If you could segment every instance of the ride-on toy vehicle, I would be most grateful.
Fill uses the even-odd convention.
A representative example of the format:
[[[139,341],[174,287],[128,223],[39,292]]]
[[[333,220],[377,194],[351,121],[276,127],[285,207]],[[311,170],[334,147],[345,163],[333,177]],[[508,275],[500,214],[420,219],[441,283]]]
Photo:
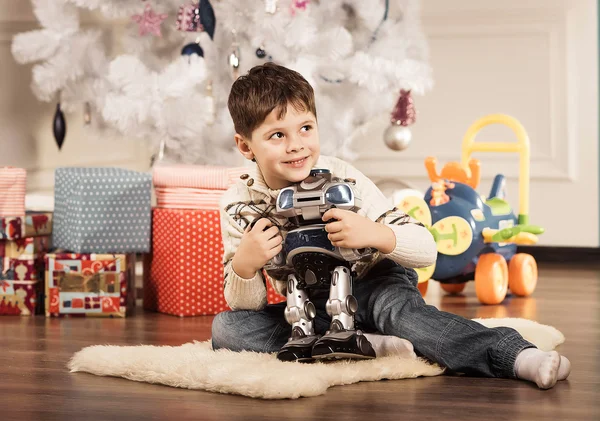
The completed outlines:
[[[497,304],[503,301],[509,288],[514,295],[529,296],[537,285],[537,263],[531,255],[517,252],[517,245],[537,243],[537,234],[543,233],[543,228],[529,224],[529,181],[530,147],[528,135],[522,125],[515,119],[506,115],[497,114],[487,116],[475,122],[468,130],[462,143],[462,163],[453,162],[446,164],[439,175],[436,170],[436,159],[432,157],[426,158],[425,165],[432,184],[423,197],[405,197],[398,207],[428,227],[437,242],[438,256],[436,263],[428,268],[417,269],[420,290],[424,293],[429,279],[440,281],[442,289],[450,293],[458,293],[463,290],[467,281],[474,280],[478,300],[485,304]],[[494,179],[489,196],[485,198],[476,191],[480,180],[480,162],[470,157],[472,152],[516,152],[520,154],[519,190],[520,195],[519,214],[515,215],[511,207],[505,200],[505,177],[499,173]],[[504,124],[513,130],[518,142],[475,142],[475,136],[483,127],[497,123]]]

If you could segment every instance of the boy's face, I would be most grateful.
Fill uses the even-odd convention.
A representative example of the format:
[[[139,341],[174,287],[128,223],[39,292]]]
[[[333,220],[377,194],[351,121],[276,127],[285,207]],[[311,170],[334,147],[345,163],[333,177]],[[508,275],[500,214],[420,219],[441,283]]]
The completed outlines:
[[[255,159],[269,188],[274,189],[280,189],[303,180],[307,177],[319,158],[320,148],[318,129],[315,116],[310,112],[296,110],[292,104],[288,104],[285,116],[281,120],[277,119],[280,110],[275,109],[268,115],[261,125],[252,132],[252,138],[249,142],[236,133],[236,143],[241,153],[248,159]]]

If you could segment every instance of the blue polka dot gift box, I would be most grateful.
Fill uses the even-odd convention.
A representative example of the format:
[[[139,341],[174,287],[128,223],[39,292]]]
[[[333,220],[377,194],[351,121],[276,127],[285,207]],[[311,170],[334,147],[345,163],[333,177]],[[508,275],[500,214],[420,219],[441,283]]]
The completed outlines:
[[[76,253],[147,253],[150,249],[151,223],[151,194],[152,182],[151,175],[121,168],[82,168],[70,167],[57,169],[55,173],[55,204],[53,228],[53,243],[54,247]]]

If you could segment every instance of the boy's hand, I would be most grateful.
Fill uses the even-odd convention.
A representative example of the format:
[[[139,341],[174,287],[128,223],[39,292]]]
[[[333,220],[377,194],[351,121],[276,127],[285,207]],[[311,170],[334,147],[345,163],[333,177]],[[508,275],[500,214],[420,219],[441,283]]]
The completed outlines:
[[[324,222],[333,219],[338,221],[328,223],[324,229],[329,233],[328,237],[334,246],[353,249],[358,249],[370,247],[376,248],[383,253],[391,253],[395,247],[396,243],[396,239],[393,231],[388,227],[382,224],[374,222],[368,218],[351,211],[334,208],[327,211],[322,218]]]
[[[262,218],[253,225],[249,225],[244,234],[232,262],[233,269],[238,276],[247,279],[254,277],[255,273],[263,267],[268,261],[279,253],[282,249],[282,239],[277,226],[273,226],[270,220],[266,218]]]

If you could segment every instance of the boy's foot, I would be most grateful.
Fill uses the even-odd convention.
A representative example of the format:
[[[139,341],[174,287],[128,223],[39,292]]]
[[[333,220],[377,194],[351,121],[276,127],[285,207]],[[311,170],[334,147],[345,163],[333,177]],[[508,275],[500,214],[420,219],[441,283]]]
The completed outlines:
[[[372,345],[376,353],[377,357],[392,356],[396,356],[406,358],[416,358],[413,345],[410,341],[391,335],[385,335],[377,333],[365,333],[364,335]]]
[[[535,348],[529,348],[522,351],[517,357],[514,368],[517,378],[534,382],[542,389],[548,389],[553,387],[557,381],[566,379],[570,373],[571,366],[569,360],[565,357],[560,356],[556,351],[545,352]]]

